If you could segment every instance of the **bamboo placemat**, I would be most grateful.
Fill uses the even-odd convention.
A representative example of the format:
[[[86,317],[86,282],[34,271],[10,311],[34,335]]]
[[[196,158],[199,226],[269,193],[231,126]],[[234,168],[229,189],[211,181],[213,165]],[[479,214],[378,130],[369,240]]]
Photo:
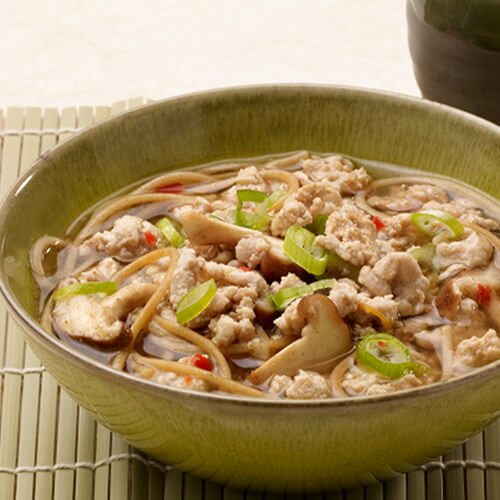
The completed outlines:
[[[0,304],[0,500],[198,500],[252,500],[265,499],[386,500],[500,500],[500,420],[493,424],[461,446],[415,471],[387,482],[347,491],[309,495],[263,495],[226,489],[209,482],[200,480],[152,460],[97,423],[86,410],[79,407],[60,388],[25,344],[12,320],[8,317],[4,304]],[[139,98],[105,107],[87,107],[62,109],[18,108],[0,109],[0,196],[4,195],[11,184],[44,151],[69,137],[77,130],[112,114],[144,103],[145,99]]]

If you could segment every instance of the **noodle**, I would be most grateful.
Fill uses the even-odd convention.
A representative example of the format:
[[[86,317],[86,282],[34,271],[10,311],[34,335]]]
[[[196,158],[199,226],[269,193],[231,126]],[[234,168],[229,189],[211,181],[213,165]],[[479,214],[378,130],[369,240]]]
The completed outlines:
[[[329,382],[332,388],[333,394],[336,397],[344,397],[342,398],[349,397],[342,386],[341,380],[348,368],[352,366],[356,360],[357,356],[355,352],[344,359],[339,363],[336,366],[333,370],[329,378]]]
[[[136,362],[151,366],[160,370],[173,372],[180,375],[188,376],[192,376],[205,381],[218,387],[223,391],[244,396],[261,397],[266,396],[263,392],[238,382],[213,373],[209,371],[200,369],[194,366],[173,361],[166,360],[141,356],[134,353],[131,358]]]
[[[170,246],[167,250],[169,250],[171,260],[168,271],[157,289],[150,298],[137,317],[131,327],[132,337],[127,346],[118,353],[113,360],[113,367],[122,371],[127,357],[129,355],[141,330],[150,320],[156,308],[164,297],[169,288],[178,258],[178,252]]]
[[[167,248],[161,248],[150,252],[132,262],[123,268],[119,271],[113,276],[113,280],[119,283],[123,281],[130,276],[139,270],[147,265],[153,264],[161,258],[171,256],[173,250],[169,247]]]
[[[74,244],[79,245],[85,239],[96,231],[102,223],[116,214],[132,207],[139,205],[148,203],[172,201],[173,202],[190,202],[192,198],[184,195],[168,193],[140,193],[138,194],[132,194],[113,201],[105,205],[92,216],[76,237]]]
[[[132,192],[132,194],[146,193],[154,190],[157,188],[178,183],[186,185],[213,180],[212,176],[206,174],[195,172],[173,172],[159,176],[144,184]]]
[[[197,345],[205,352],[213,357],[223,377],[227,378],[231,378],[231,371],[227,362],[224,356],[216,345],[206,338],[194,331],[175,322],[169,320],[158,315],[155,315],[152,320],[169,332],[174,334]]]
[[[30,251],[30,263],[33,273],[38,276],[45,277],[46,275],[43,262],[45,253],[49,248],[53,247],[58,248],[66,246],[68,243],[65,241],[58,238],[46,235],[38,239],[32,247]]]

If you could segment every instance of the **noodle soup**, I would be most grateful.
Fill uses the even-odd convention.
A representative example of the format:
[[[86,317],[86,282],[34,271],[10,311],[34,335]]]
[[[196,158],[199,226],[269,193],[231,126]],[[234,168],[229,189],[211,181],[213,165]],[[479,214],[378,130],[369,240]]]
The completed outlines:
[[[448,379],[500,359],[500,298],[499,218],[498,207],[472,190],[448,180],[422,176],[375,179],[347,158],[298,152],[288,157],[259,162],[213,165],[190,172],[181,171],[164,174],[97,208],[85,222],[75,221],[79,231],[70,238],[41,237],[31,249],[31,266],[40,290],[40,308],[43,327],[84,352],[116,368],[169,386],[200,391],[219,391],[248,396],[298,399],[343,398],[396,391]]]

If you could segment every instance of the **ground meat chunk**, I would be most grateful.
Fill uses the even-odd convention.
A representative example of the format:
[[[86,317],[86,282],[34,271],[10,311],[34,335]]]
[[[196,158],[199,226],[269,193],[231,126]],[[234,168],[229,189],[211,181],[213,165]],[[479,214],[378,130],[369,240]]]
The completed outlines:
[[[495,330],[490,329],[482,336],[475,336],[461,341],[456,348],[454,362],[454,373],[460,373],[468,371],[472,368],[482,366],[500,359],[500,339]]]
[[[255,289],[261,297],[265,295],[269,292],[269,287],[264,278],[259,273],[251,271],[244,270],[227,265],[211,262],[205,262],[205,271],[216,280],[215,281],[229,284],[233,284],[242,287],[250,287]]]
[[[287,307],[281,316],[274,321],[274,323],[281,331],[285,336],[299,336],[302,330],[306,324],[306,318],[303,316],[298,314],[297,308],[300,300],[295,300]]]
[[[285,391],[286,397],[293,399],[321,399],[331,397],[331,391],[324,377],[316,372],[301,370],[299,370],[299,373],[294,377],[292,382]]]
[[[464,237],[457,241],[450,241],[445,234],[437,236],[434,240],[436,244],[436,254],[440,261],[441,267],[447,267],[453,264],[461,264],[467,268],[480,267],[486,266],[492,258],[494,251],[493,245],[483,236],[470,229],[466,228],[464,231]]]
[[[339,314],[343,317],[350,313],[355,312],[358,308],[358,298],[359,286],[353,281],[347,278],[344,278],[336,282],[334,287],[330,290],[329,297],[335,305]]]
[[[351,161],[337,155],[324,158],[320,158],[316,157],[303,161],[303,170],[314,183],[322,180],[330,182],[343,195],[351,195],[365,188],[371,182],[371,178],[366,172],[364,168],[355,169]]]
[[[239,241],[235,249],[236,257],[241,264],[253,268],[258,267],[265,251],[267,251],[270,247],[270,243],[262,237],[257,236],[253,236],[248,238],[244,238]]]
[[[372,386],[368,387],[365,393],[367,395],[383,394],[401,390],[414,388],[422,385],[428,382],[424,379],[419,377],[412,373],[409,373],[397,379],[389,381],[384,383],[374,384]]]
[[[496,220],[486,217],[480,207],[473,202],[465,198],[456,198],[445,204],[433,201],[426,203],[423,208],[426,209],[437,209],[442,210],[448,213],[464,222],[473,223],[491,231],[498,230],[500,229],[500,223]]]
[[[171,208],[171,212],[174,218],[178,219],[183,213],[195,211],[205,214],[209,213],[211,210],[211,206],[209,201],[204,198],[200,196],[192,196],[191,198],[179,206],[175,206]]]
[[[398,305],[399,313],[403,316],[410,316],[424,313],[430,310],[429,297],[429,281],[423,274],[416,260],[406,252],[392,252],[387,255],[377,262],[373,268],[366,266],[361,269],[359,277],[359,282],[364,285],[369,293],[373,296],[383,296],[392,294]]]
[[[384,211],[389,210],[398,212],[401,211],[414,211],[419,209],[426,203],[430,201],[435,201],[439,203],[447,203],[448,197],[444,189],[437,186],[426,184],[411,184],[413,185],[391,186],[387,195],[381,196],[370,196],[367,201],[370,206]]]
[[[139,257],[152,250],[156,246],[147,240],[145,234],[148,232],[158,239],[160,237],[158,229],[150,223],[138,217],[129,215],[126,215],[116,220],[111,231],[97,232],[83,245],[93,247],[98,251],[103,252],[121,261],[127,262]]]
[[[243,189],[247,189],[259,191],[270,195],[272,191],[270,183],[266,182],[259,171],[255,166],[250,166],[245,168],[240,169],[236,178],[236,181],[234,186],[222,193],[222,200],[231,203],[233,209],[237,202],[237,191]],[[214,209],[221,210],[223,206],[214,206]]]
[[[214,333],[213,341],[218,345],[222,347],[230,345],[238,341],[247,341],[252,340],[255,336],[255,329],[252,323],[249,319],[236,320],[228,315],[221,315],[220,317],[211,321],[208,328]]]
[[[295,224],[302,226],[309,224],[317,214],[323,214],[328,215],[334,211],[341,201],[341,197],[338,191],[329,184],[325,182],[309,183],[300,188],[294,193],[286,199],[282,209],[276,214],[271,225],[271,234],[278,236],[283,236],[289,227]]]
[[[209,330],[214,334],[214,342],[221,346],[227,346],[236,342],[247,342],[255,338],[256,332],[254,324],[255,314],[255,302],[258,296],[257,291],[251,287],[226,286],[219,291],[230,301],[230,307],[225,309],[228,313],[220,316],[214,314],[208,326]]]
[[[111,257],[107,257],[99,262],[98,264],[90,269],[79,274],[79,280],[84,282],[107,281],[111,280],[112,276],[115,274],[121,269],[122,265],[120,264]]]
[[[418,378],[415,374],[411,373],[394,380],[386,378],[356,363],[347,371],[342,380],[342,385],[347,394],[351,396],[383,394],[395,391],[417,387],[426,383],[425,378]]]
[[[378,231],[378,239],[377,243],[380,251],[380,257],[394,251],[404,251],[413,246],[420,246],[428,243],[428,238],[415,228],[411,219],[411,214],[399,214],[389,217],[382,217],[381,222],[385,226]]]
[[[295,287],[298,286],[302,286],[306,284],[302,279],[293,273],[288,273],[286,276],[282,277],[280,282],[273,282],[271,285],[271,291],[274,295],[281,290],[287,288]]]
[[[172,277],[172,282],[170,288],[170,293],[169,297],[171,305],[176,309],[181,299],[193,288],[198,285],[198,275],[204,267],[204,259],[198,257],[193,249],[185,248],[180,251],[179,261],[178,259],[177,265]]]
[[[325,235],[316,237],[316,244],[325,248],[331,251],[339,256],[343,259],[357,266],[361,266],[365,264],[373,265],[377,260],[379,256],[379,251],[377,245],[377,232],[375,224],[371,221],[369,217],[350,202],[344,202],[340,210],[334,212],[329,216],[326,224]]]

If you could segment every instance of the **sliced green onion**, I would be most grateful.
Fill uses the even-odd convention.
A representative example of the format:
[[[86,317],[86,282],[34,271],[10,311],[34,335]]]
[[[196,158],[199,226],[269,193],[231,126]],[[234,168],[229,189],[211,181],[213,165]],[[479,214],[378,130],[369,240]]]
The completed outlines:
[[[170,219],[166,218],[162,218],[157,224],[158,228],[162,234],[167,240],[172,247],[177,248],[184,243],[185,239],[181,235],[179,231],[176,228],[174,224]]]
[[[56,300],[75,295],[92,294],[98,294],[100,293],[110,295],[117,291],[118,286],[117,282],[107,281],[101,282],[80,282],[69,285],[59,289],[53,294],[53,299]]]
[[[305,227],[316,235],[321,235],[325,233],[326,224],[328,217],[327,215],[323,214],[317,214],[314,218],[311,224],[310,224]]]
[[[264,212],[259,214],[250,212],[243,211],[242,207],[244,202],[252,202],[260,204],[265,201],[268,195],[259,191],[245,189],[237,191],[238,200],[235,213],[235,224],[240,226],[258,230],[263,228],[269,223],[269,216]]]
[[[439,226],[444,226],[446,230],[450,233],[450,238],[454,239],[460,236],[463,232],[463,227],[459,220],[448,213],[441,210],[429,209],[412,214],[412,222],[417,229],[425,235],[429,237],[434,237],[439,231]]]
[[[274,205],[284,197],[288,194],[287,193],[279,190],[274,192],[265,199],[257,208],[257,211],[261,209],[267,211],[271,209]]]
[[[178,323],[183,324],[197,317],[202,311],[206,309],[216,294],[217,288],[216,284],[213,278],[197,286],[190,290],[180,301],[176,310],[176,316]]]
[[[365,336],[359,343],[357,347],[357,352],[359,360],[365,365],[381,374],[390,378],[398,378],[410,372],[412,372],[420,368],[420,364],[412,362],[411,354],[405,344],[395,337],[391,335],[383,333],[377,333]]]
[[[326,269],[328,256],[327,252],[324,248],[314,245],[315,235],[306,229],[295,224],[288,229],[285,236],[283,248],[286,254],[291,260],[311,274],[316,275],[320,275],[324,273]]]
[[[261,203],[268,198],[267,194],[259,191],[247,189],[243,189],[237,191],[238,202],[250,202]]]
[[[409,254],[417,260],[417,261],[422,267],[430,269],[435,269],[434,260],[436,253],[436,246],[432,243],[428,243],[428,244],[415,248],[409,251]]]
[[[281,290],[275,294],[271,295],[271,298],[275,306],[278,311],[284,311],[286,308],[294,299],[313,292],[327,288],[331,288],[335,285],[336,281],[335,279],[324,279],[312,283],[308,285],[303,285],[295,287],[286,288]]]
[[[328,251],[327,254],[328,256],[326,272],[330,275],[333,275],[339,277],[348,277],[356,281],[358,280],[360,269],[361,268],[343,259],[335,253]]]

